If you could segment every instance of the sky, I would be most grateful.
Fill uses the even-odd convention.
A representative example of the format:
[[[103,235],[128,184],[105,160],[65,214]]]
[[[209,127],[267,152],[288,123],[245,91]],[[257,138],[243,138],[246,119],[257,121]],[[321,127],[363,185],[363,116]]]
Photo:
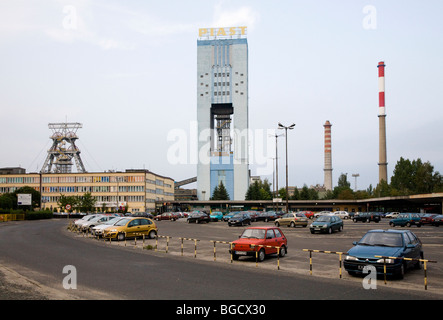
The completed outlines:
[[[290,186],[324,184],[324,124],[328,119],[332,125],[332,151],[333,187],[341,174],[347,174],[351,187],[356,187],[352,174],[358,174],[357,188],[363,190],[378,183],[378,62],[385,61],[388,181],[400,157],[412,160],[419,158],[432,164],[435,171],[443,172],[443,42],[442,1],[319,0],[309,1],[220,0],[216,1],[76,0],[0,0],[0,106],[1,110],[0,167],[23,167],[29,172],[40,171],[52,142],[48,123],[67,122],[82,122],[77,143],[87,172],[99,172],[107,170],[147,169],[178,181],[196,176],[197,168],[193,155],[194,131],[197,115],[197,41],[199,28],[247,26],[249,70],[249,127],[255,133],[283,133],[276,124],[297,124],[288,134],[288,173]],[[275,146],[265,138],[265,148],[257,148],[258,137],[251,144],[255,146],[250,166],[251,175],[259,175],[272,181],[272,170],[263,170],[263,160],[275,157]],[[285,136],[278,139],[279,161],[279,187],[285,184]],[[170,160],[179,140],[186,155],[180,163]],[[173,138],[176,132],[184,134],[184,139]]]

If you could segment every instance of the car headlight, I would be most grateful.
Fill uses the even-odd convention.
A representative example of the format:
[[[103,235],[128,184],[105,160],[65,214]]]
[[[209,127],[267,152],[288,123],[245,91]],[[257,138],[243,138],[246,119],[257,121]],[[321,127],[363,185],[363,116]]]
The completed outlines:
[[[383,259],[383,258],[376,261],[378,263],[382,263],[391,264],[395,263],[395,259],[391,259],[389,258]]]
[[[358,261],[358,258],[354,256],[351,256],[347,255],[346,257],[345,255],[345,260],[356,261]]]

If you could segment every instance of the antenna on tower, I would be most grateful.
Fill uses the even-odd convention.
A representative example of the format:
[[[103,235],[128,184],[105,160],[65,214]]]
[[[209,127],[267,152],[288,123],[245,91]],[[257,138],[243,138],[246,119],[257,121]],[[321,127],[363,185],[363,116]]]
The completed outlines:
[[[70,173],[72,170],[72,159],[74,159],[78,172],[83,173],[87,172],[80,157],[80,151],[74,142],[78,139],[77,130],[82,127],[82,123],[70,123],[66,122],[64,123],[49,123],[48,126],[51,129],[53,133],[50,137],[53,141],[52,147],[48,150],[48,154],[40,173]]]

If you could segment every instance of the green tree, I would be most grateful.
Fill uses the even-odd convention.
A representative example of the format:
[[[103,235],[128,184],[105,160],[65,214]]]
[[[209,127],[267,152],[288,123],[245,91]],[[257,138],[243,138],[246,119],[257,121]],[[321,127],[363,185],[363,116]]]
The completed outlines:
[[[77,207],[75,208],[81,212],[91,212],[95,210],[96,199],[92,196],[90,192],[88,192],[78,198]]]
[[[219,185],[215,187],[212,195],[211,200],[229,200],[230,198],[228,193],[222,181],[220,181]]]
[[[67,211],[71,212],[76,208],[78,207],[79,198],[76,196],[66,196],[62,194],[61,194],[57,202],[58,206],[59,206],[61,211],[67,210],[66,207],[68,205],[72,206],[70,207],[72,208]]]
[[[247,200],[271,200],[273,197],[271,189],[270,184],[266,178],[263,182],[261,180],[257,180],[249,186],[245,196],[246,201]]]
[[[402,157],[401,157],[395,166],[390,186],[391,188],[391,194],[401,195],[419,194],[437,192],[443,190],[443,178],[439,172],[434,172],[434,167],[428,162],[424,162],[419,158],[416,160],[411,161]]]

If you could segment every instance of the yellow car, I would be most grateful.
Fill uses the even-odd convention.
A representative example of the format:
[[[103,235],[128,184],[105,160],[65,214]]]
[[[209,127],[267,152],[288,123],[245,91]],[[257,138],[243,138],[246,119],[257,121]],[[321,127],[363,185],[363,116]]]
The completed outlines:
[[[275,221],[275,224],[277,227],[286,225],[287,226],[291,227],[295,227],[299,225],[305,227],[308,225],[308,220],[304,214],[300,213],[289,213],[285,214],[280,218]]]
[[[154,221],[148,218],[134,217],[128,217],[120,220],[114,225],[107,228],[103,230],[103,237],[106,238],[116,239],[119,241],[125,240],[123,239],[128,238],[138,237],[143,235],[147,235],[151,239],[155,238],[157,234],[158,229]]]

